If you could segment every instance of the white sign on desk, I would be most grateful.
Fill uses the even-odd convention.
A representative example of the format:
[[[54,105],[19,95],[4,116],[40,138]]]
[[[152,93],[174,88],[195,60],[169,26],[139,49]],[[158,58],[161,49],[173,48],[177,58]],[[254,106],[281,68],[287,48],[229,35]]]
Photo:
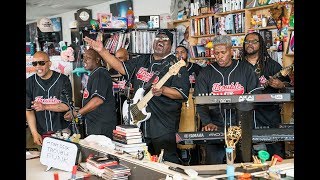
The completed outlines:
[[[46,137],[43,141],[43,144],[41,152],[40,159],[41,164],[45,165],[49,168],[53,167],[58,169],[71,172],[73,167],[76,163],[77,157],[79,150],[77,144],[63,140],[55,138],[50,137]]]

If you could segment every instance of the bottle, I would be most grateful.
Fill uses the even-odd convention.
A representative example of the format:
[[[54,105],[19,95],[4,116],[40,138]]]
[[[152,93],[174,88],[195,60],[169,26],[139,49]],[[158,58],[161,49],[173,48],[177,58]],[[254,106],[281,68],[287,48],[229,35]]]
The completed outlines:
[[[133,29],[134,23],[134,13],[131,6],[130,8],[129,6],[129,8],[126,15],[127,21],[127,28],[131,29],[132,27]]]

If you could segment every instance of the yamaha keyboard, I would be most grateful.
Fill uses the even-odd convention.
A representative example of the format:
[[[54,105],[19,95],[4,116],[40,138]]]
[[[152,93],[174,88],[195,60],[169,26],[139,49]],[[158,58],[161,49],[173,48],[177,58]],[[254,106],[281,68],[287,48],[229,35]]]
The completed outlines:
[[[212,104],[229,103],[248,102],[287,102],[291,101],[291,97],[290,93],[273,93],[269,94],[253,94],[233,95],[210,95],[204,94],[197,96],[196,95],[194,100],[195,104]]]
[[[208,142],[213,143],[224,143],[224,133],[225,132],[217,130],[219,131],[211,131],[189,132],[182,132],[176,133],[176,143],[181,144],[203,144]],[[253,143],[260,142],[268,142],[289,141],[294,141],[294,129],[292,128],[267,128],[265,129],[253,129],[252,132],[252,141]]]

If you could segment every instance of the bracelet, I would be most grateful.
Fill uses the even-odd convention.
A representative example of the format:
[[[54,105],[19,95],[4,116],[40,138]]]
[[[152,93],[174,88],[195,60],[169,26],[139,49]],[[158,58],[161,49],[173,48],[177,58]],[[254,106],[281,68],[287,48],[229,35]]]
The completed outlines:
[[[82,118],[82,114],[78,112],[77,115],[78,118]]]

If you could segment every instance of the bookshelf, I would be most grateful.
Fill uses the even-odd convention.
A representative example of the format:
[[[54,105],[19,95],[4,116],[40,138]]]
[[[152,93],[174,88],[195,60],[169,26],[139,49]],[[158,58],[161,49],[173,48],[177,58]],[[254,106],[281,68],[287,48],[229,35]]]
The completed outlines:
[[[216,25],[219,23],[219,19],[237,15],[243,15],[243,19],[242,25],[242,30],[232,30],[226,33],[234,38],[238,38],[235,42],[240,41],[233,45],[233,49],[241,51],[242,47],[242,44],[245,34],[249,32],[255,31],[259,32],[264,30],[268,30],[272,32],[273,38],[277,33],[277,27],[274,25],[263,27],[259,24],[253,25],[252,22],[252,16],[259,17],[271,17],[270,8],[274,7],[275,4],[269,4],[269,5],[240,9],[233,10],[224,12],[214,13],[202,14],[198,16],[193,16],[188,18],[189,25],[191,28],[189,31],[189,42],[191,46],[195,46],[199,44],[204,44],[205,40],[209,41],[216,35],[220,35],[219,30]],[[282,66],[287,66],[293,63],[294,54],[286,54],[288,43],[287,41],[283,43],[284,49],[283,47],[282,60],[278,58],[278,61],[282,61]],[[196,33],[193,31],[198,31],[204,27],[206,28],[206,23],[201,22],[200,19],[206,19],[210,17],[212,18],[212,26],[209,26],[209,28],[214,28],[214,31],[207,33],[205,30],[205,33]],[[292,1],[287,2],[281,2],[286,5],[289,10],[293,5]],[[181,21],[174,21],[174,25],[182,22],[186,22],[185,20]],[[294,31],[294,27],[288,27],[288,31]],[[203,58],[208,59],[207,57],[193,57],[196,58]],[[201,23],[197,22],[194,22],[198,20]]]
[[[197,19],[212,17],[213,21],[214,33],[207,33],[199,35],[193,35],[191,28],[189,31],[189,42],[190,46],[195,46],[198,44],[203,44],[207,38],[208,41],[214,37],[214,36],[219,34],[216,28],[216,24],[218,23],[219,18],[234,14],[242,13],[244,17],[243,25],[244,27],[243,32],[238,32],[227,34],[232,37],[244,37],[249,32],[255,31],[259,32],[264,30],[268,30],[273,32],[277,32],[277,27],[274,25],[263,27],[259,24],[255,26],[252,24],[251,19],[254,15],[260,17],[264,16],[265,17],[271,17],[270,9],[276,5],[274,4],[269,4],[269,5],[240,9],[223,12],[217,13],[202,14],[198,16],[193,16],[188,18],[188,22],[190,27],[194,22]],[[282,62],[283,67],[291,65],[294,61],[294,53],[289,54],[287,53],[288,45],[288,40],[289,42],[291,32],[294,31],[294,27],[288,27],[288,31],[287,40],[283,42],[283,46],[282,59],[278,59]],[[284,104],[282,114],[282,118],[284,122],[288,122],[291,116],[293,109],[293,102],[289,102]],[[190,62],[199,62],[203,63],[204,62],[213,61],[214,59],[210,55],[207,57],[194,57],[190,58]],[[288,1],[286,2],[280,2],[290,11],[294,5],[294,1]],[[240,38],[240,44],[233,46],[233,51],[238,51],[238,52],[242,50],[242,42]],[[272,33],[273,39],[276,33]],[[290,14],[292,12],[286,12]]]

